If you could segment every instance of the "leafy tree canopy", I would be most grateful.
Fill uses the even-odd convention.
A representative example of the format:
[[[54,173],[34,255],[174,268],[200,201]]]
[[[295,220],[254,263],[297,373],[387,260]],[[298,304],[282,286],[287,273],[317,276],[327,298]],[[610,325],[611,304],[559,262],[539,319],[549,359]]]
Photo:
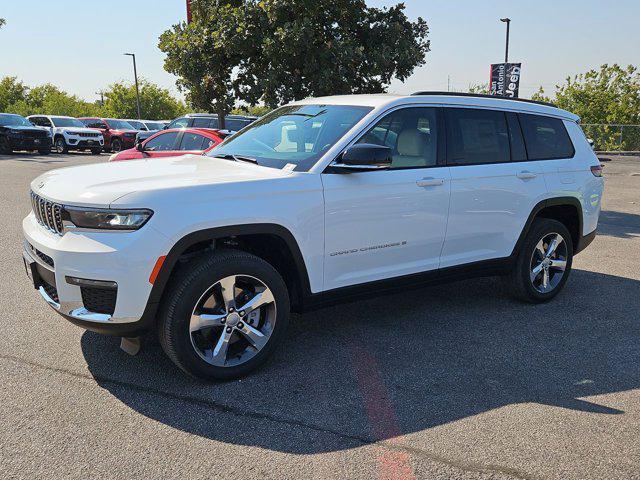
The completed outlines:
[[[105,100],[104,106],[97,102],[88,102],[66,92],[51,84],[46,84],[30,88],[15,77],[5,77],[0,80],[0,112],[15,113],[25,116],[35,114],[66,115],[75,117],[86,116],[106,116],[120,118],[135,118],[137,114],[136,107],[135,86],[120,82],[114,83],[104,92]],[[149,82],[142,80],[140,91],[142,112],[145,117],[151,119],[170,119],[186,113],[185,103],[172,97],[169,91]]]
[[[559,107],[572,112],[580,116],[586,135],[595,141],[596,150],[640,150],[640,127],[622,127],[616,125],[640,125],[640,75],[636,67],[631,65],[625,67],[615,64],[611,65],[605,64],[599,68],[567,78],[564,84],[557,85],[553,99],[547,96],[542,88],[531,97],[536,100],[551,101]]]
[[[372,93],[385,91],[393,78],[406,79],[416,67],[424,64],[429,47],[427,23],[420,17],[413,23],[405,16],[403,3],[390,8],[368,8],[364,0],[192,0],[193,22],[175,25],[161,35],[159,47],[166,54],[165,69],[179,77],[177,85],[187,92],[187,99],[195,108],[224,114],[232,109],[236,100],[253,105],[263,103],[272,108],[289,101],[311,96],[353,93]]]
[[[582,123],[629,124],[640,124],[640,76],[636,67],[631,65],[624,67],[615,64],[611,65],[605,64],[598,69],[594,69],[585,73],[566,78],[565,83],[557,86],[554,98],[548,98],[542,88],[531,97],[536,100],[551,101],[559,107],[580,115]]]
[[[141,114],[143,118],[152,119],[172,119],[186,113],[186,104],[172,97],[169,91],[143,79],[139,83]],[[103,92],[105,100],[102,110],[104,116],[120,118],[137,118],[137,113],[135,84],[116,82]]]

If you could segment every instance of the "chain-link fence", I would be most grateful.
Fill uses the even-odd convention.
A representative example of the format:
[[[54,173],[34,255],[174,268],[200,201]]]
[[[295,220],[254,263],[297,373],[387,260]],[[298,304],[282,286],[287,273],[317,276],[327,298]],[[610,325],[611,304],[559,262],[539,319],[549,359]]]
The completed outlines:
[[[594,150],[601,151],[640,151],[640,125],[602,124],[581,124],[587,138],[594,140]]]

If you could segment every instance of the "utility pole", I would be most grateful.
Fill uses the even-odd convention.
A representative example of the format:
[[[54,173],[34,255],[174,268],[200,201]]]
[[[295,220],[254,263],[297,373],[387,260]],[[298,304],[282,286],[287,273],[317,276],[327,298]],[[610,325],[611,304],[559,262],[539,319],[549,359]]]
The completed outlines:
[[[447,90],[449,93],[450,89],[450,75],[448,75],[447,78]]]
[[[137,118],[141,120],[141,111],[140,102],[139,87],[137,74],[136,61],[135,54],[133,53],[124,53],[124,55],[132,57],[133,61],[134,73],[136,92],[137,114]]]
[[[192,19],[191,10],[191,0],[186,0],[186,9],[187,19],[187,23],[191,23]]]
[[[102,90],[98,92],[94,92],[98,95],[100,95],[100,102],[101,106],[104,106],[104,93]]]
[[[510,25],[511,19],[509,18],[501,18],[500,20],[501,22],[506,23],[506,35],[505,56],[505,63],[508,63],[509,42],[510,29]]]

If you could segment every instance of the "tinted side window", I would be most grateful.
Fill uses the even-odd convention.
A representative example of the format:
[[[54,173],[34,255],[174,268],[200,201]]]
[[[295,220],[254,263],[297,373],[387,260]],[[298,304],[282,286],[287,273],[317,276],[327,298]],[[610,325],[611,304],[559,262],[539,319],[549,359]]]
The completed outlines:
[[[185,128],[188,124],[188,118],[182,117],[184,118],[179,118],[172,121],[167,127],[167,129],[178,128]]]
[[[429,167],[437,165],[437,118],[436,109],[416,107],[399,109],[385,116],[357,141],[360,143],[367,143],[390,147],[392,151],[393,158],[391,168]]]
[[[174,150],[174,147],[178,132],[169,132],[158,135],[157,137],[151,139],[145,143],[145,150],[152,151],[167,151]]]
[[[246,121],[241,119],[226,119],[226,129],[232,131],[238,131],[245,127],[245,126],[249,124],[250,123]]]
[[[520,125],[518,119],[517,114],[508,112],[506,114],[509,133],[509,137],[511,149],[511,161],[527,161],[527,155]]]
[[[193,118],[192,128],[209,128],[210,119],[206,118],[196,117],[197,118]]]
[[[180,150],[203,150],[204,148],[203,146],[205,138],[201,135],[198,134],[185,132],[183,135],[179,149]]]
[[[573,157],[575,151],[569,136],[562,120],[545,116],[525,114],[519,114],[519,117],[525,141],[529,159],[534,160],[559,159]]]
[[[446,113],[447,135],[447,149],[448,163],[462,165],[508,162],[510,157],[509,139],[506,118],[504,112],[488,110],[459,108],[447,108]]]

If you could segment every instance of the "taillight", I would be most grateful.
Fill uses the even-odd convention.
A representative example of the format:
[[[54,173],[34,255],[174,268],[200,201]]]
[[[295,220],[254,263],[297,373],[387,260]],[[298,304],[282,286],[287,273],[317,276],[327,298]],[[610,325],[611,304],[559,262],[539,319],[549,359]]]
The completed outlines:
[[[602,165],[598,165],[596,166],[590,166],[591,172],[595,177],[602,177],[603,167]]]

